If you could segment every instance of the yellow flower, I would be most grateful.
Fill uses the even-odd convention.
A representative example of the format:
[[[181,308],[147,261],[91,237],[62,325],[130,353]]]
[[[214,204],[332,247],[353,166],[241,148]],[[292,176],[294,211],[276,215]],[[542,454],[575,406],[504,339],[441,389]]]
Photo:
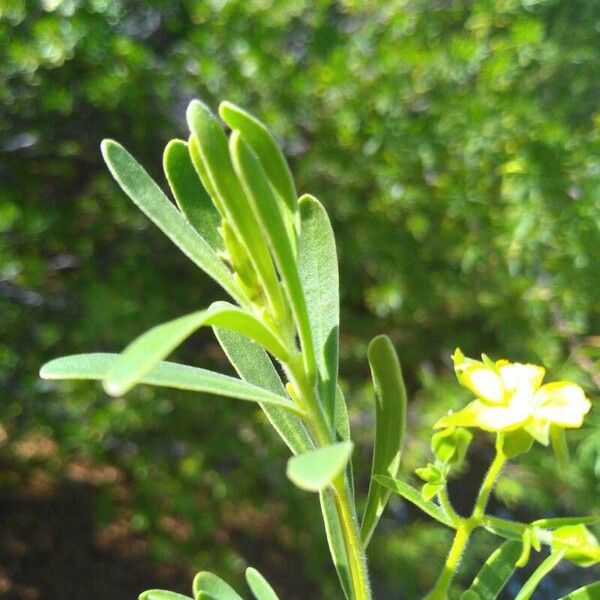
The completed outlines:
[[[542,367],[530,364],[511,363],[506,360],[492,361],[486,356],[482,355],[483,362],[467,358],[457,348],[453,357],[456,375],[460,383],[478,398],[456,413],[450,413],[435,424],[435,428],[454,426],[474,427],[493,432],[524,430],[540,443],[548,445],[551,425],[561,428],[577,428],[581,426],[585,415],[592,406],[581,387],[571,382],[559,381],[542,385],[545,371]]]

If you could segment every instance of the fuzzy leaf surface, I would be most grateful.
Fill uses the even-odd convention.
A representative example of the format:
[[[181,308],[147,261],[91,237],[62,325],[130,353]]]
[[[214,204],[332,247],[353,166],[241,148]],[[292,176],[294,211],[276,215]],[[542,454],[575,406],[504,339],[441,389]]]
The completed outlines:
[[[161,387],[171,388],[217,395],[274,406],[281,410],[297,412],[296,406],[285,397],[239,379],[215,372],[183,364],[168,362],[158,362],[138,383]],[[42,367],[40,375],[43,379],[56,380],[103,380],[119,359],[120,354],[98,353],[67,356],[52,360]]]
[[[325,411],[332,425],[335,421],[335,401],[338,372],[339,348],[339,280],[337,254],[333,230],[325,209],[317,199],[305,194],[299,201],[301,225],[298,254],[298,267],[308,310],[319,375],[319,386]]]
[[[224,249],[223,239],[218,230],[221,220],[220,216],[202,183],[191,160],[187,143],[181,140],[171,140],[166,146],[163,156],[163,168],[176,202],[186,219],[216,252]]]
[[[210,246],[196,231],[170,201],[139,163],[119,144],[112,140],[104,140],[101,147],[103,156],[113,177],[128,196],[178,247],[187,256],[210,277],[214,280],[241,305],[245,305],[247,301],[239,286],[223,263]]]
[[[245,336],[227,329],[214,328],[217,339],[238,375],[244,380],[279,396],[288,396],[285,388],[271,360],[263,348]],[[288,411],[272,404],[261,405],[269,420],[280,436],[294,454],[301,454],[310,450],[314,449],[314,445],[301,419]]]
[[[246,335],[259,343],[281,360],[287,360],[287,352],[280,342],[256,317],[240,308],[224,302],[216,302],[206,310],[195,312],[154,327],[133,341],[123,352],[104,380],[104,387],[109,395],[122,395],[130,389],[157,363],[169,354],[200,327],[208,325],[232,329]]]
[[[290,480],[298,487],[305,490],[314,492],[322,490],[332,483],[335,478],[343,472],[350,458],[353,447],[352,442],[346,441],[319,448],[291,458],[288,462],[287,473]]]

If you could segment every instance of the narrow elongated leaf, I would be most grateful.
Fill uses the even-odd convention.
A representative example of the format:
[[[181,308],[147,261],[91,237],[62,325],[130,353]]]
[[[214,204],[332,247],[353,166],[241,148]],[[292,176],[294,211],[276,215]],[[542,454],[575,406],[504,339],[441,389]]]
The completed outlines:
[[[402,447],[406,425],[406,393],[399,361],[391,340],[386,336],[381,335],[374,338],[368,346],[368,356],[375,392],[375,407],[376,423],[374,449],[369,490],[361,528],[361,536],[364,544],[367,545],[378,522],[389,497],[390,489],[383,486],[374,479],[374,475],[385,475],[395,479],[399,472]]]
[[[205,393],[269,405],[288,412],[297,413],[299,409],[285,397],[244,381],[222,374],[199,368],[171,362],[160,362],[144,375],[139,383],[162,387],[172,388]],[[120,358],[119,354],[95,353],[91,354],[73,355],[52,360],[42,367],[40,374],[43,379],[60,380],[103,380]]]
[[[266,580],[256,569],[250,567],[246,569],[245,574],[247,582],[254,595],[257,600],[280,600],[270,585]]]
[[[287,474],[290,480],[300,488],[309,491],[321,491],[329,485],[344,471],[352,452],[353,446],[352,442],[345,441],[316,449],[289,459],[287,469]]]
[[[282,361],[286,361],[288,357],[287,351],[273,334],[253,315],[239,308],[224,302],[213,303],[207,310],[195,312],[152,328],[132,342],[123,352],[119,360],[109,372],[104,381],[105,390],[111,395],[122,395],[134,386],[153,366],[164,358],[200,327],[207,325],[217,326],[235,330],[257,341]]]
[[[516,563],[521,554],[522,544],[516,541],[506,541],[495,551],[490,556],[474,579],[468,591],[476,592],[481,600],[495,600],[498,595],[510,578],[516,567]]]
[[[494,517],[488,516],[484,522],[484,527],[489,531],[494,534],[507,539],[521,541],[524,531],[529,527],[525,524],[519,524],[519,531],[514,527],[515,523]]]
[[[169,184],[179,208],[187,220],[215,251],[221,251],[224,247],[223,239],[218,230],[221,221],[221,217],[204,187],[192,163],[187,143],[181,140],[171,140],[166,146],[163,156],[163,167]]]
[[[226,137],[220,125],[207,107],[199,101],[195,100],[189,104],[186,114],[188,124],[193,137],[193,142],[190,146],[192,160],[195,166],[200,164],[200,169],[205,171],[219,200],[219,205],[225,210],[228,221],[243,244],[262,282],[269,299],[276,318],[285,318],[286,312],[281,290],[270,253],[254,212],[234,171],[230,156]]]
[[[560,600],[600,600],[600,581],[599,581],[580,588],[559,599]]]
[[[438,521],[450,527],[454,528],[453,524],[444,511],[437,505],[432,502],[423,500],[421,493],[410,485],[397,479],[393,479],[389,477],[375,475],[374,479],[383,486],[398,494],[409,501],[414,504],[427,514]]]
[[[239,130],[244,140],[252,149],[259,159],[273,186],[287,206],[290,214],[294,215],[296,211],[297,196],[293,178],[285,158],[278,145],[266,127],[257,119],[239,107],[226,101],[220,104],[219,113],[224,122],[233,130]]]
[[[153,590],[149,590],[144,592],[139,596],[139,600],[193,600],[189,597],[181,594],[165,590],[155,589]]]
[[[308,310],[319,375],[319,386],[325,411],[332,425],[335,421],[335,398],[338,373],[339,333],[339,280],[337,256],[333,231],[327,213],[318,200],[311,196],[305,195],[299,201],[301,220],[301,228],[298,253],[298,267]]]
[[[286,396],[287,393],[271,360],[263,348],[243,335],[230,330],[214,328],[215,334],[221,346],[238,374],[242,379],[279,396]],[[288,411],[271,404],[260,404],[269,420],[280,436],[294,454],[301,454],[315,448],[302,420]]]
[[[201,571],[195,577],[193,583],[193,589],[194,597],[198,598],[201,593],[208,594],[218,600],[243,600],[232,587],[219,577],[211,572]]]
[[[331,488],[326,488],[320,492],[320,501],[324,524],[330,552],[346,600],[352,600],[352,592],[349,563],[347,553],[345,548],[342,528],[336,508],[335,494]]]
[[[233,131],[230,140],[230,151],[234,167],[247,195],[254,207],[267,237],[286,291],[297,327],[305,358],[305,367],[310,376],[315,370],[315,362],[313,343],[307,307],[292,245],[286,231],[280,209],[260,162],[240,137],[239,132]]]
[[[565,517],[545,518],[534,521],[532,524],[542,528],[550,529],[554,529],[565,526],[582,524],[584,525],[597,523],[600,519],[600,517],[594,516],[583,516],[579,517],[575,516],[573,517]]]
[[[171,202],[147,173],[123,147],[113,140],[103,140],[101,147],[103,156],[113,176],[122,189],[130,198],[188,257],[237,301],[243,306],[249,304],[240,288],[226,267],[206,241],[200,236]]]
[[[515,600],[528,600],[533,594],[541,581],[560,561],[566,552],[564,548],[559,551],[553,553],[547,558],[546,558],[525,583],[515,598]]]

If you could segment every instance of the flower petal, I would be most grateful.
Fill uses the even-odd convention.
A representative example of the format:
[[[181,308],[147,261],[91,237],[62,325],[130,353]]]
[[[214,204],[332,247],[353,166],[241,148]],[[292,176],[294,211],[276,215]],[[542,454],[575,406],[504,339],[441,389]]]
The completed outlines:
[[[535,395],[533,415],[536,419],[547,420],[566,428],[576,428],[581,426],[585,415],[590,410],[591,404],[581,387],[573,383],[562,381],[544,384]]]
[[[528,417],[527,413],[510,407],[500,406],[491,406],[482,403],[482,407],[478,412],[476,416],[476,426],[487,431],[511,431],[520,427]]]
[[[501,379],[495,368],[482,362],[466,358],[462,354],[458,355],[455,351],[454,359],[457,378],[462,385],[468,389],[478,398],[491,404],[502,404],[505,398],[504,387]]]
[[[507,393],[513,394],[515,393],[532,396],[539,388],[543,380],[545,372],[544,368],[536,365],[516,363],[508,363],[501,365],[498,369],[502,382]]]
[[[483,405],[481,402],[476,400],[467,405],[465,408],[457,412],[451,412],[437,421],[434,426],[435,429],[454,426],[473,427],[477,426],[477,414]]]

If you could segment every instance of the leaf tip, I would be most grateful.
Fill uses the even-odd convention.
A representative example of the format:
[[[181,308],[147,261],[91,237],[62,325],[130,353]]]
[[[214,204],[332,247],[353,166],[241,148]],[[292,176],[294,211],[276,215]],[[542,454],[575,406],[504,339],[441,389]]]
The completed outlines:
[[[105,392],[110,396],[114,397],[118,397],[123,395],[132,387],[122,383],[109,378],[102,381],[102,386]]]

